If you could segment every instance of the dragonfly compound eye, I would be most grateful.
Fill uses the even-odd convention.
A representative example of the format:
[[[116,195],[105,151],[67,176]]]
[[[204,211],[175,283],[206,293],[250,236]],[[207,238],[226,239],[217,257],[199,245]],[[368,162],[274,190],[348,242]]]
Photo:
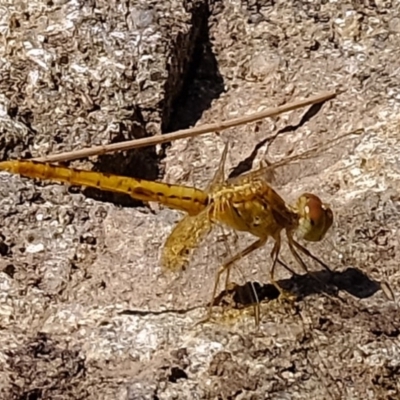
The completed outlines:
[[[298,199],[297,208],[300,216],[299,225],[299,230],[304,239],[308,241],[321,241],[333,223],[333,214],[331,209],[320,200],[320,198],[315,195],[309,193],[305,193]]]

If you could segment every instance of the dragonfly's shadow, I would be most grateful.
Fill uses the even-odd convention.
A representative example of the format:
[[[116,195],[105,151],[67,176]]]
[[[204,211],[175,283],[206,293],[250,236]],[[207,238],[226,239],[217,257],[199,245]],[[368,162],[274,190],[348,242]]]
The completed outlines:
[[[300,300],[313,294],[324,293],[331,295],[335,295],[339,290],[344,291],[360,299],[370,297],[376,293],[381,287],[380,283],[371,279],[365,274],[359,270],[354,268],[349,268],[344,271],[338,272],[319,271],[302,275],[293,275],[291,278],[277,281],[280,287],[294,295]],[[232,299],[228,303],[233,303],[236,308],[247,307],[255,303],[254,289],[256,291],[258,302],[274,300],[279,297],[279,292],[275,286],[271,284],[262,285],[257,282],[248,282],[243,285],[234,285],[231,289],[225,290],[218,295],[214,302],[214,305],[221,305],[227,302],[227,298]]]

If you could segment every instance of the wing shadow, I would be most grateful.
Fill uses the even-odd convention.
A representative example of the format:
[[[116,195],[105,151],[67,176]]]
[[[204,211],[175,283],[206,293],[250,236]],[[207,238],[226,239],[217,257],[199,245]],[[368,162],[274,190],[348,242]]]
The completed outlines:
[[[230,172],[228,177],[229,179],[234,178],[245,173],[249,171],[253,168],[253,164],[254,160],[258,153],[259,149],[267,143],[272,141],[276,139],[279,135],[289,132],[293,132],[304,125],[315,116],[319,113],[325,101],[323,102],[314,104],[310,106],[302,117],[299,123],[294,125],[289,125],[281,129],[280,130],[257,143],[254,148],[250,155],[243,160],[238,163]]]

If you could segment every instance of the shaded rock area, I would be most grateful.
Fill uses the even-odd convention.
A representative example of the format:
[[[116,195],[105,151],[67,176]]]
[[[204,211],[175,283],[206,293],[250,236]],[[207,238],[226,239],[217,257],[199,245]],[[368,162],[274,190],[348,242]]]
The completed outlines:
[[[322,242],[306,246],[335,271],[328,275],[318,263],[306,262],[313,274],[305,274],[292,260],[285,246],[281,256],[299,275],[292,276],[280,267],[275,278],[298,298],[294,304],[281,303],[268,280],[270,244],[240,261],[232,274],[233,284],[215,300],[214,322],[193,326],[204,316],[211,294],[215,273],[222,260],[253,239],[241,234],[236,238],[217,229],[194,253],[189,269],[179,274],[163,272],[160,262],[161,247],[181,214],[156,205],[135,202],[127,198],[0,174],[0,398],[8,399],[400,399],[399,367],[400,316],[396,302],[388,300],[379,283],[387,281],[396,297],[400,293],[399,242],[400,195],[399,191],[400,31],[400,5],[394,1],[168,1],[78,1],[52,2],[37,0],[29,3],[16,1],[0,5],[1,54],[0,65],[0,159],[41,155],[151,135],[239,116],[328,90],[342,90],[337,99],[308,111],[302,110],[216,135],[210,134],[168,145],[73,162],[73,166],[204,187],[215,172],[225,143],[229,139],[227,174],[234,175],[258,166],[265,154],[270,163],[314,147],[322,149],[315,157],[276,171],[269,179],[289,203],[306,190],[317,194],[332,206],[336,217],[333,232]],[[261,302],[261,324],[255,328],[249,291],[251,281]],[[359,128],[363,133],[340,137]]]

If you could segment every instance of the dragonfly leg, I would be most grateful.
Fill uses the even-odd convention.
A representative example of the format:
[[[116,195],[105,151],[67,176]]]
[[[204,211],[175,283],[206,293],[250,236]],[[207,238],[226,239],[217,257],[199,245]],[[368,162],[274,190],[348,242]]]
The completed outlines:
[[[297,262],[302,268],[305,272],[307,274],[309,274],[309,271],[307,266],[296,250],[295,247],[294,243],[295,243],[294,239],[289,235],[288,236],[288,242],[289,248],[292,254]]]
[[[293,274],[291,275],[298,275],[298,273],[292,269],[278,257],[277,260],[278,264],[280,264],[281,265],[291,273]]]
[[[321,265],[329,272],[332,273],[332,270],[323,262],[316,257],[307,249],[298,243],[288,234],[288,242],[290,250],[296,260],[301,266],[306,273],[314,279],[320,284],[324,287],[326,287],[326,283],[319,278],[313,273],[309,271],[306,265],[295,248],[295,247],[303,253],[319,263]]]
[[[333,272],[328,265],[321,260],[317,257],[312,254],[309,250],[297,242],[292,238],[292,244],[299,250],[312,259],[318,263],[329,272]]]
[[[271,252],[272,266],[270,272],[270,280],[272,285],[278,290],[279,294],[279,300],[282,301],[287,300],[292,301],[295,299],[293,294],[283,289],[274,278],[275,268],[278,263],[282,265],[290,271],[293,272],[290,268],[279,259],[279,255],[281,243],[279,236],[275,241],[274,247]]]
[[[229,289],[230,279],[230,273],[231,269],[229,267],[226,272],[225,285],[225,290],[227,290]],[[233,230],[232,235],[234,239],[235,244],[235,246],[239,238],[238,237],[237,233],[234,231]]]
[[[222,274],[227,271],[231,268],[232,264],[251,253],[255,250],[261,247],[266,243],[266,239],[260,238],[242,251],[229,259],[227,262],[220,267],[216,274],[214,286],[210,303],[208,308],[208,312],[206,317],[197,323],[196,325],[206,322],[210,320],[212,315],[212,308],[213,304],[219,284],[220,279]],[[257,304],[257,309],[255,310],[255,314],[256,324],[259,325],[259,304]]]

